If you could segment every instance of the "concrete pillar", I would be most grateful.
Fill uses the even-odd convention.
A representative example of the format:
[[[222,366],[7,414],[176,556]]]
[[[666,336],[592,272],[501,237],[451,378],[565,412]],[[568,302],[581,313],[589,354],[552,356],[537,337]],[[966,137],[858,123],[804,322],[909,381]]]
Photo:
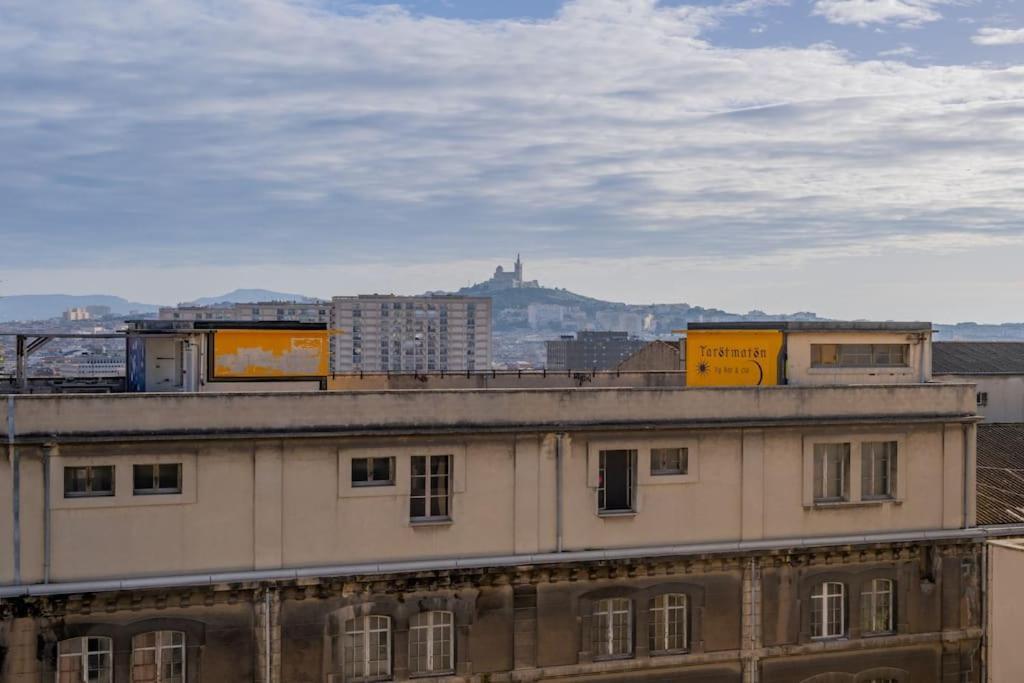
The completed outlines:
[[[10,683],[38,683],[42,678],[43,672],[42,663],[38,658],[37,648],[38,626],[35,618],[13,618],[0,627],[0,644],[7,649],[0,672],[0,680]]]
[[[254,638],[256,645],[256,660],[254,683],[281,683],[281,649],[280,600],[278,591],[270,586],[255,592],[253,597],[255,614],[254,627]]]
[[[761,600],[762,592],[761,569],[758,558],[751,558],[746,561],[743,571],[742,604],[742,632],[741,653],[743,668],[743,683],[759,683],[759,662],[758,653],[762,646],[762,629],[761,624],[762,604]]]
[[[513,603],[514,625],[513,631],[514,645],[514,669],[531,669],[537,667],[537,590],[535,585],[528,583],[513,586]]]

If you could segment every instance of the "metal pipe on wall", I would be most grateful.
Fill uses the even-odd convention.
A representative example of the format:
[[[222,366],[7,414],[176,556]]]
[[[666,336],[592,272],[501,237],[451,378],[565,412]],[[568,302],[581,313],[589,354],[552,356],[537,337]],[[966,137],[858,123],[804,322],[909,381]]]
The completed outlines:
[[[7,418],[8,455],[12,470],[12,539],[13,575],[15,584],[21,584],[21,539],[20,516],[20,458],[15,443],[15,428],[16,424],[15,411],[16,407],[14,395],[8,395]]]
[[[58,448],[54,445],[48,444],[44,446],[42,458],[43,475],[43,539],[44,549],[43,584],[50,583],[52,534],[51,529],[51,484],[50,461],[51,452]]]
[[[565,434],[561,432],[555,434],[556,440],[555,444],[556,466],[555,480],[556,496],[555,508],[556,528],[556,552],[563,553],[563,467],[562,463],[563,459],[563,442]]]

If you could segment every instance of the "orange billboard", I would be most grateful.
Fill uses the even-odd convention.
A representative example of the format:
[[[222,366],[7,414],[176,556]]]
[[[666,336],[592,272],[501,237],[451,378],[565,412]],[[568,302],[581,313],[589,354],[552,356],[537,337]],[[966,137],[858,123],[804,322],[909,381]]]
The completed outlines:
[[[233,330],[218,330],[213,333],[213,378],[218,379],[262,379],[323,377],[329,373],[329,332],[325,330]]]
[[[686,386],[770,386],[780,384],[780,369],[783,344],[783,332],[776,330],[688,330],[686,340]]]

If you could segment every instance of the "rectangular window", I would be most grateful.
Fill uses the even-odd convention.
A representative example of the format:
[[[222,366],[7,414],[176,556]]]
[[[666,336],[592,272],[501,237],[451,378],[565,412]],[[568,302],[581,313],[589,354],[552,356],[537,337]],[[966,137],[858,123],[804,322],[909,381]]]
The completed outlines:
[[[114,466],[107,465],[105,466],[77,466],[64,468],[64,494],[65,498],[80,497],[98,497],[114,495]]]
[[[418,614],[410,618],[409,641],[409,666],[411,675],[436,675],[451,672],[454,668],[453,616],[451,612],[443,611],[432,611]]]
[[[814,502],[831,502],[849,500],[849,487],[850,443],[821,443],[814,445]]]
[[[344,669],[344,682],[361,682],[389,680],[391,673],[390,618],[386,616],[371,615],[348,620],[345,624],[342,658]]]
[[[353,458],[351,462],[351,480],[353,486],[387,486],[394,485],[395,481],[394,475],[395,457],[372,457],[370,458]]]
[[[978,407],[984,407],[988,405],[988,392],[977,392],[976,398],[976,402]]]
[[[886,579],[874,579],[867,585],[867,589],[861,594],[861,631],[867,634],[873,634],[890,633],[894,631],[893,588],[893,581]]]
[[[593,616],[593,655],[600,658],[626,657],[632,654],[631,601],[626,598],[615,598],[596,601]]]
[[[688,448],[651,448],[650,468],[651,474],[655,476],[672,475],[683,475],[687,474],[688,466]]]
[[[842,636],[845,632],[845,585],[837,582],[825,582],[817,586],[811,595],[811,634],[813,638],[829,638]]]
[[[185,683],[185,634],[177,631],[156,631],[135,635],[132,640],[131,679],[132,683]]]
[[[146,495],[177,494],[182,492],[182,465],[178,463],[167,463],[163,464],[133,464],[133,495]]]
[[[58,646],[57,683],[112,683],[112,640],[107,637],[80,637],[61,641]]]
[[[875,499],[894,498],[896,489],[897,461],[897,442],[893,441],[885,442],[866,442],[862,444],[862,499]]]
[[[909,362],[909,344],[811,344],[811,367],[817,368],[838,367],[860,368],[881,367],[907,367]]]
[[[649,651],[653,654],[665,654],[685,651],[688,645],[687,632],[687,595],[679,593],[660,595],[650,600],[648,623],[650,640],[649,645]]]
[[[452,460],[452,455],[432,455],[428,456],[411,456],[410,517],[414,520],[450,520],[450,508]]]
[[[600,513],[633,511],[635,494],[634,490],[637,450],[608,450],[600,452],[598,488],[598,509]]]

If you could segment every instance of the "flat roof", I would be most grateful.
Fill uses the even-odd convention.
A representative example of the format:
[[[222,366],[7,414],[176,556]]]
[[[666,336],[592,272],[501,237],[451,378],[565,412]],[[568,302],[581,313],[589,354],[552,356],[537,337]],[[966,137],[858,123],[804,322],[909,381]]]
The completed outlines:
[[[125,321],[131,326],[126,332],[130,334],[157,332],[174,332],[203,331],[225,329],[260,330],[327,330],[327,322],[274,321],[211,320],[162,320],[144,319]]]
[[[826,321],[748,321],[726,322],[692,322],[687,324],[687,330],[769,330],[815,332],[868,331],[903,332],[923,332],[932,330],[931,322],[865,321],[848,321],[828,320]]]

